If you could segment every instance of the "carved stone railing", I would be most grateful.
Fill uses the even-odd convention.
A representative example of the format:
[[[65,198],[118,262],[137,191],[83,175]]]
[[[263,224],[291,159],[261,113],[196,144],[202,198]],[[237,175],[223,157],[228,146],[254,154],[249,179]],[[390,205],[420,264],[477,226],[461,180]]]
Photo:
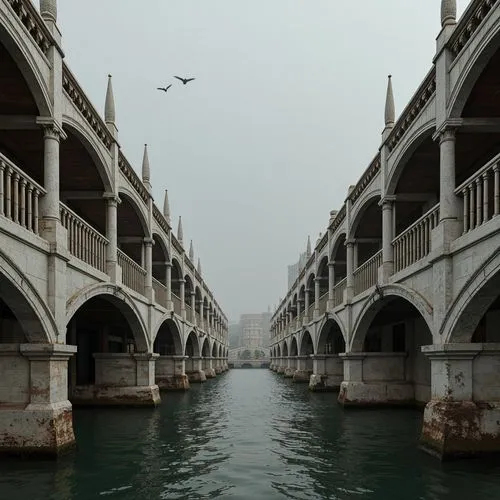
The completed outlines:
[[[160,211],[157,206],[153,204],[153,215],[154,219],[158,224],[165,232],[167,235],[170,230],[170,226],[168,222],[164,216]]]
[[[149,194],[146,189],[142,181],[137,174],[123,154],[120,151],[118,163],[120,170],[133,188],[137,192],[146,205],[149,200]]]
[[[378,153],[372,161],[359,180],[352,191],[349,196],[353,204],[358,199],[379,171],[381,166],[380,153]]]
[[[448,43],[453,57],[456,58],[468,41],[474,34],[479,26],[493,7],[499,0],[473,0],[469,5],[459,21]]]
[[[177,295],[172,292],[171,295],[173,303],[174,308],[174,312],[180,316],[181,314],[181,299]]]
[[[75,105],[91,128],[92,128],[103,145],[109,150],[113,141],[113,137],[109,131],[105,123],[97,111],[91,103],[78,83],[76,79],[69,69],[66,64],[63,63],[63,88],[69,98]]]
[[[353,272],[354,284],[354,293],[357,295],[377,284],[378,274],[378,269],[382,263],[382,251],[379,251],[360,266]]]
[[[326,312],[326,308],[328,299],[328,292],[327,292],[320,296],[319,301],[319,313],[322,314]]]
[[[456,194],[463,198],[463,230],[464,234],[477,228],[490,220],[490,219],[498,216],[500,212],[500,155],[497,155],[484,166],[476,172],[463,183],[455,190]]]
[[[46,190],[27,175],[12,162],[0,153],[0,215],[8,219],[34,233],[39,235],[39,199],[46,194]]]
[[[190,322],[191,323],[193,323],[193,311],[190,305],[186,304],[185,306],[186,314],[186,320]]]
[[[8,0],[8,3],[26,29],[33,40],[45,55],[47,54],[49,48],[54,42],[53,38],[45,23],[30,0]]]
[[[106,272],[106,255],[108,240],[79,216],[74,212],[62,203],[60,203],[60,216],[61,224],[67,229],[67,243],[70,254],[102,272]]]
[[[426,76],[421,84],[408,104],[404,109],[401,115],[396,122],[387,140],[389,151],[392,152],[416,118],[435,93],[436,87],[436,81],[435,68],[433,67]]]
[[[164,284],[157,280],[158,279],[153,278],[152,281],[153,289],[155,293],[155,302],[159,304],[164,307],[166,307],[167,300],[167,288]]]
[[[439,204],[432,208],[394,239],[392,243],[394,250],[394,271],[397,272],[413,264],[428,255],[431,250],[431,232],[439,223]]]
[[[344,278],[336,284],[334,286],[334,291],[333,289],[334,294],[333,297],[334,307],[335,307],[342,304],[343,302],[344,292],[345,288],[346,290],[347,278]]]
[[[122,270],[122,283],[129,288],[141,294],[144,294],[146,271],[123,252],[119,249],[117,253],[118,259],[118,263]]]

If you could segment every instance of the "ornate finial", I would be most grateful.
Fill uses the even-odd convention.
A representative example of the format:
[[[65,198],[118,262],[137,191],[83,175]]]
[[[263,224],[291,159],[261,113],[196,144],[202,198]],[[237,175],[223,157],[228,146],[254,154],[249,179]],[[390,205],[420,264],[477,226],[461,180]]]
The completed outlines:
[[[386,98],[385,109],[385,127],[393,127],[395,120],[395,112],[394,99],[392,85],[392,75],[388,75],[388,81]]]
[[[182,219],[180,215],[179,217],[177,233],[177,239],[182,246],[183,244],[183,236]]]
[[[57,0],[40,0],[40,13],[42,17],[45,21],[51,21],[55,23],[57,22]]]
[[[192,263],[194,259],[194,253],[193,242],[191,239],[190,243],[189,254],[189,258]]]
[[[452,25],[456,23],[456,17],[457,9],[456,0],[441,0],[441,23],[442,27],[448,25]]]
[[[201,276],[202,272],[201,263],[200,258],[198,258],[197,269],[198,272]]]
[[[113,91],[112,84],[112,77],[109,73],[108,80],[107,89],[105,103],[105,122],[113,124],[115,123],[115,107]]]
[[[142,179],[144,183],[149,185],[150,183],[150,169],[148,156],[147,145],[146,143],[144,146],[144,151],[142,167]]]
[[[308,236],[307,245],[306,254],[308,259],[310,257],[312,252],[311,249],[311,245],[310,236]]]
[[[165,189],[164,201],[163,210],[163,214],[168,223],[170,224],[170,211],[168,195],[168,191],[169,190]]]

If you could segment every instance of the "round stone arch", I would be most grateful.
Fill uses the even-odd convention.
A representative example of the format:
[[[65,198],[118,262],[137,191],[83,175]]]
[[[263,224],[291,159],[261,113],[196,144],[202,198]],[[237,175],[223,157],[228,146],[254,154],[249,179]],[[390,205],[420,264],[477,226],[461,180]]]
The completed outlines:
[[[354,323],[352,337],[350,341],[349,352],[358,352],[362,351],[363,344],[370,325],[377,314],[387,303],[382,299],[388,297],[398,297],[404,299],[413,306],[420,314],[424,320],[430,332],[433,332],[433,308],[423,296],[407,287],[397,284],[391,284],[378,287],[365,302]]]
[[[39,116],[52,117],[52,105],[47,86],[38,61],[36,61],[30,51],[26,49],[25,42],[18,37],[21,36],[17,30],[11,30],[9,23],[0,23],[0,44],[4,47],[16,64],[20,71],[31,93],[39,112]],[[36,43],[30,39],[30,43]]]
[[[315,342],[314,337],[308,329],[304,329],[301,333],[299,337],[297,345],[298,345],[298,355],[300,356],[304,356],[305,343],[309,337],[312,347],[312,353],[306,353],[309,354],[314,354],[314,348]]]
[[[173,335],[175,348],[176,352],[180,355],[184,352],[183,346],[182,335],[182,324],[175,315],[173,315],[169,312],[162,316],[160,320],[156,325],[154,329],[152,339],[152,343],[154,344],[162,326],[166,323]]]
[[[184,355],[187,355],[187,348],[188,342],[191,342],[193,346],[193,354],[191,354],[195,357],[200,357],[201,350],[197,334],[196,334],[195,330],[191,330],[187,336],[186,335],[186,340],[184,346]]]
[[[58,338],[58,329],[54,318],[50,310],[34,287],[17,266],[6,256],[0,251],[0,297],[7,305],[15,315],[21,326],[28,342],[37,343],[56,343]]]
[[[461,117],[463,110],[472,91],[476,83],[492,57],[500,47],[500,23],[495,23],[481,42],[475,47],[474,51],[470,53],[457,81],[449,100],[448,107],[451,118],[457,118]]]
[[[407,164],[422,143],[431,136],[435,130],[435,119],[433,118],[413,132],[410,138],[405,141],[404,146],[400,151],[398,155],[395,159],[395,166],[392,168],[386,181],[386,195],[395,195],[397,184]]]
[[[128,187],[124,186],[120,186],[118,192],[119,198],[127,200],[134,210],[139,220],[144,236],[149,234],[148,220],[148,216],[144,204],[139,196],[135,191],[131,191]]]
[[[348,239],[354,237],[357,229],[366,211],[372,204],[375,200],[379,201],[381,197],[381,192],[379,188],[377,188],[366,195],[355,205],[357,205],[353,211],[350,218],[351,222],[348,231]]]
[[[67,301],[66,306],[66,324],[68,324],[76,313],[89,299],[99,296],[103,296],[121,312],[127,321],[133,333],[138,352],[149,352],[150,344],[148,340],[148,335],[147,328],[136,305],[130,296],[122,289],[119,286],[111,284],[96,284],[88,287],[82,290]]]
[[[63,125],[63,128],[71,132],[81,143],[92,159],[104,187],[104,192],[109,193],[113,193],[113,184],[112,177],[109,166],[88,130],[83,124],[67,115],[63,115],[62,121]]]
[[[223,349],[222,345],[219,345],[218,352],[218,357],[221,358],[223,357]]]
[[[347,238],[347,234],[345,230],[341,230],[340,232],[336,233],[333,239],[333,243],[331,249],[330,257],[330,261],[336,260],[335,259],[336,255],[341,245],[345,244],[345,239]]]
[[[288,345],[286,340],[284,340],[282,344],[281,350],[282,356],[283,357],[287,357],[289,356],[289,352]]]
[[[202,343],[201,348],[201,356],[205,357],[208,356],[206,355],[211,356],[211,352],[210,341],[208,337],[205,337],[205,338]]]
[[[299,346],[298,342],[297,337],[298,336],[294,335],[289,339],[289,344],[288,348],[289,356],[297,356],[299,352]]]
[[[278,344],[275,348],[275,356],[278,358],[282,357],[281,356],[281,346]]]
[[[345,326],[338,315],[332,312],[328,312],[328,317],[323,316],[316,326],[317,333],[314,345],[314,354],[320,354],[320,349],[327,333],[325,329],[329,324],[333,322],[339,330],[343,338],[346,345],[347,345],[347,335]]]
[[[492,303],[495,301],[499,294],[500,288],[500,253],[496,249],[484,263],[466,282],[449,308],[439,330],[443,343],[449,343],[470,342],[473,333],[479,322]]]
[[[218,354],[217,342],[214,340],[212,344],[211,352],[211,356],[215,358],[219,357]]]

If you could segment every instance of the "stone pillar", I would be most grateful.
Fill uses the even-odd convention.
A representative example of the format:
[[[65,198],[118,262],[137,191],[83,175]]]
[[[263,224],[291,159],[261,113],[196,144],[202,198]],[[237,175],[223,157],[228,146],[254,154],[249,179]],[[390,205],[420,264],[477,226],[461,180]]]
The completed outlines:
[[[189,357],[174,355],[170,356],[166,355],[161,355],[156,362],[156,382],[160,390],[171,391],[181,391],[188,390],[190,386],[188,378],[185,372],[185,360]]]
[[[455,192],[456,183],[455,168],[455,145],[456,141],[455,128],[448,127],[433,137],[439,139],[440,151],[440,206],[439,211],[440,223],[438,227],[433,230],[432,239],[432,251],[440,249],[445,252],[449,249],[449,244],[461,234],[461,214],[460,201]]]
[[[196,302],[195,291],[191,291],[191,304],[192,315],[191,322],[196,325],[196,310],[195,305],[196,307]]]
[[[307,361],[309,358],[309,356],[296,356],[296,369],[293,374],[293,382],[298,383],[309,383],[310,377],[312,375],[312,371],[308,370],[307,365]]]
[[[307,323],[311,318],[308,317],[310,304],[309,301],[310,288],[306,288],[305,291],[305,305],[304,320],[303,324]]]
[[[172,287],[171,272],[172,266],[170,262],[165,263],[166,269],[166,277],[165,281],[166,291],[166,306],[167,310],[173,310],[172,295],[171,297]]]
[[[296,370],[296,357],[294,356],[288,356],[286,359],[286,367],[284,373],[285,378],[293,378],[293,376]]]
[[[329,273],[328,292],[328,301],[327,310],[332,310],[336,305],[340,305],[334,303],[334,296],[335,274],[335,262],[333,261],[329,261],[328,266]]]
[[[0,344],[0,356],[8,362],[2,369],[3,376],[14,368],[13,377],[5,382],[12,385],[12,389],[3,389],[0,410],[0,454],[12,454],[55,457],[65,450],[74,446],[75,440],[72,423],[72,406],[68,399],[68,360],[76,351],[76,346],[48,344]]]
[[[180,285],[180,291],[181,311],[181,315],[182,319],[186,319],[185,289],[185,280],[181,278],[179,281]]]
[[[339,389],[343,379],[343,361],[338,354],[318,354],[316,355],[311,355],[313,362],[313,373],[310,378],[309,385],[309,390],[316,392],[337,392]]]
[[[203,358],[201,357],[193,357],[189,359],[189,368],[186,368],[186,374],[188,377],[190,383],[201,383],[206,381],[206,377],[205,373],[202,368]]]
[[[394,221],[393,210],[395,197],[386,196],[381,202],[382,208],[382,263],[381,270],[379,270],[379,281],[386,283],[394,271],[394,254],[392,242],[394,238]]]
[[[354,244],[355,244],[354,240],[350,239],[346,241],[346,295],[345,300],[350,301],[354,296]]]
[[[314,317],[315,318],[319,316],[319,309],[320,289],[320,283],[321,279],[320,277],[316,277],[314,281],[315,281],[315,294],[314,311],[313,315]]]
[[[153,291],[152,282],[152,249],[154,242],[154,238],[144,238],[144,245],[145,267],[146,272],[145,285],[145,294],[148,299],[152,300]]]
[[[487,454],[500,451],[500,404],[495,396],[498,392],[499,384],[491,367],[499,365],[500,351],[498,344],[460,343],[423,346],[422,351],[431,361],[431,401],[426,405],[421,438],[422,448],[442,459]]]
[[[108,241],[106,259],[106,265],[107,273],[113,283],[121,280],[120,270],[119,269],[117,259],[117,207],[120,202],[120,198],[112,193],[109,193],[104,195],[106,202],[106,237]]]
[[[203,370],[205,373],[206,380],[207,379],[216,377],[216,372],[213,365],[215,361],[215,358],[212,358],[210,355],[203,358]]]

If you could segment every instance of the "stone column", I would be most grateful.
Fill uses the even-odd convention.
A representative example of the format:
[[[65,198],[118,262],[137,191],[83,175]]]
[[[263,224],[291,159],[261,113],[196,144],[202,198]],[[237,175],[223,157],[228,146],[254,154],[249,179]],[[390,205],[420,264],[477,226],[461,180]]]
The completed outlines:
[[[346,274],[346,298],[349,302],[354,296],[354,248],[355,240],[350,239],[346,241]]]
[[[190,365],[189,369],[190,370],[186,369],[186,374],[188,377],[190,383],[201,383],[206,381],[206,376],[204,370],[202,369],[203,359],[202,357],[193,357],[188,361],[190,361]]]
[[[179,281],[180,285],[180,291],[181,311],[181,318],[186,319],[185,295],[185,280],[181,278]]]
[[[315,355],[311,355],[313,362],[313,374],[310,378],[309,389],[315,392],[338,392],[338,391],[343,379],[343,361],[338,354],[319,354]]]
[[[68,399],[68,360],[76,351],[76,346],[48,344],[2,344],[0,348],[1,354],[7,356],[6,349],[11,351],[12,359],[16,360],[16,370],[19,377],[8,382],[16,384],[16,388],[10,391],[13,404],[9,405],[5,400],[6,405],[0,411],[0,453],[41,456],[56,456],[65,450],[74,446],[75,442],[72,421],[72,406]]]
[[[386,283],[394,271],[394,254],[392,242],[394,238],[394,221],[393,210],[395,197],[391,196],[387,196],[381,201],[382,209],[382,268],[379,272],[379,281]]]
[[[152,282],[152,247],[155,241],[151,238],[144,238],[143,242],[144,246],[145,268],[146,272],[145,283],[145,294],[148,299],[152,300],[153,291]]]
[[[121,280],[120,272],[118,267],[117,248],[118,250],[117,241],[117,207],[120,202],[120,198],[112,193],[105,193],[104,197],[106,201],[106,237],[108,241],[106,259],[106,265],[107,273],[110,277],[112,282],[115,283],[119,280]]]
[[[320,282],[321,278],[320,277],[316,277],[314,281],[315,281],[315,295],[314,310],[313,317],[315,318],[319,316],[319,309],[320,289]]]
[[[433,137],[439,139],[440,151],[440,206],[439,211],[440,223],[438,227],[433,230],[432,241],[433,250],[442,248],[446,251],[450,243],[461,234],[461,216],[460,201],[455,192],[456,183],[455,168],[455,145],[456,141],[455,128],[448,127]]]
[[[166,269],[166,277],[165,281],[166,291],[166,306],[167,310],[173,310],[172,296],[171,295],[172,289],[171,272],[172,266],[170,262],[165,263]]]
[[[334,297],[335,275],[335,261],[329,261],[328,266],[329,273],[328,292],[328,303],[327,310],[331,310],[336,306],[340,304],[334,304]]]
[[[309,302],[310,290],[311,289],[307,288],[305,290],[305,306],[304,319],[304,323],[308,322],[309,319],[313,319],[308,317],[310,304]]]

